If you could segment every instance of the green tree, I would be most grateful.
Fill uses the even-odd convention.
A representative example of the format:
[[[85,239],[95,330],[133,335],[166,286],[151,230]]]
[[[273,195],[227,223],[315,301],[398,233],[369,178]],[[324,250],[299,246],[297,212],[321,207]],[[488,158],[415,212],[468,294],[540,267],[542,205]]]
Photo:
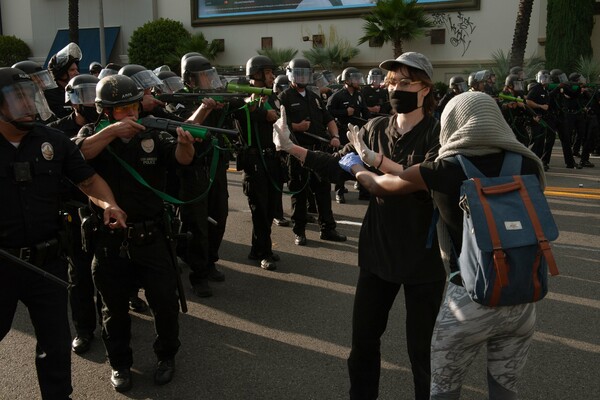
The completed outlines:
[[[348,40],[339,38],[336,31],[335,27],[331,26],[329,30],[329,35],[325,35],[321,32],[324,38],[323,47],[314,47],[309,50],[302,51],[304,57],[310,61],[313,68],[319,68],[327,70],[342,70],[350,60],[359,54],[360,50],[356,47],[352,46]]]
[[[511,66],[523,66],[526,47],[529,30],[531,16],[534,0],[519,0],[519,4],[512,45],[510,55],[510,62]]]
[[[25,60],[31,55],[31,51],[27,44],[22,40],[14,36],[0,35],[0,67],[9,67],[17,62]]]
[[[150,70],[162,65],[168,65],[174,71],[179,71],[180,54],[177,53],[177,48],[185,42],[190,40],[191,36],[190,32],[186,30],[181,22],[163,18],[148,22],[135,30],[132,35],[129,42],[128,54],[130,63],[139,64],[144,66]]]
[[[546,44],[546,65],[550,68],[559,68],[568,74],[575,69],[577,61],[582,56],[587,58],[592,57],[591,35],[594,23],[594,10],[595,0],[577,0],[577,7],[572,0],[548,0],[547,9]]]
[[[362,18],[366,21],[363,26],[364,36],[360,38],[358,44],[360,44],[371,41],[378,45],[382,45],[390,41],[393,45],[394,57],[395,59],[403,53],[403,43],[413,40],[424,35],[427,28],[434,28],[434,23],[428,18],[424,9],[421,5],[417,4],[417,0],[379,0],[369,13]]]
[[[217,57],[219,49],[219,44],[215,39],[209,43],[202,32],[191,35],[188,39],[183,39],[176,47],[175,52],[167,57],[168,62],[166,62],[167,66],[173,64],[178,65],[182,56],[187,53],[192,52],[197,52],[201,54],[209,60],[213,60]],[[179,71],[179,68],[175,69]]]

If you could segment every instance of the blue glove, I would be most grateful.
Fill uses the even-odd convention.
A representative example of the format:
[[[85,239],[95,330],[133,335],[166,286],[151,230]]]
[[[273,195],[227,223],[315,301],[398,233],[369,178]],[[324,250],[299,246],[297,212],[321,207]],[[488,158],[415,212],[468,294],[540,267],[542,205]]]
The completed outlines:
[[[340,159],[339,164],[342,169],[347,172],[353,175],[351,168],[355,165],[362,165],[363,161],[361,160],[360,156],[355,153],[350,153],[345,155]]]

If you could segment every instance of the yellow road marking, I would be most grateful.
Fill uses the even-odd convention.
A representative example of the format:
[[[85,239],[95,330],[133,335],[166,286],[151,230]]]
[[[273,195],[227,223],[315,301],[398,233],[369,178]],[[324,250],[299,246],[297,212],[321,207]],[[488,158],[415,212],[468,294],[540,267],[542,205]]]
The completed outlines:
[[[590,188],[578,188],[556,187],[546,187],[544,194],[548,196],[561,197],[575,198],[588,199],[595,199],[600,200],[600,189]]]

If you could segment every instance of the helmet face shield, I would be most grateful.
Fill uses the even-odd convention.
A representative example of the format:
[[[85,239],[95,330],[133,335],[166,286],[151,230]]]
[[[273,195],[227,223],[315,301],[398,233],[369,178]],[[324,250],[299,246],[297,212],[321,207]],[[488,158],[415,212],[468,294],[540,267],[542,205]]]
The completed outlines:
[[[161,86],[162,82],[156,75],[155,73],[149,70],[145,70],[136,73],[133,75],[131,77],[139,88],[143,90],[157,86]]]
[[[43,90],[52,89],[58,87],[51,74],[47,70],[43,70],[30,74],[29,75],[33,82],[37,84],[39,88],[43,91]]]
[[[292,69],[288,69],[287,74],[289,81],[296,84],[305,85],[312,83],[312,68],[293,68]]]
[[[561,73],[563,74],[558,75],[559,82],[561,83],[565,83],[569,82],[567,75],[565,73]]]
[[[185,87],[181,78],[177,76],[172,76],[174,77],[169,77],[163,80],[159,88],[162,93],[170,94],[175,93],[179,91]]]
[[[56,54],[56,61],[58,69],[62,69],[72,60],[78,61],[82,59],[82,54],[81,50],[77,44],[71,42]]]
[[[536,79],[537,82],[541,84],[546,84],[550,82],[550,75],[546,73],[538,73]]]
[[[323,74],[316,74],[314,78],[313,76],[314,85],[319,88],[319,89],[328,85],[329,83],[327,79],[325,78]]]
[[[96,84],[92,83],[84,83],[78,85],[71,90],[65,93],[66,102],[70,101],[73,104],[94,105],[95,101],[96,93]]]
[[[381,84],[383,80],[383,76],[378,74],[376,75],[369,74],[367,78],[367,83],[370,85],[379,85]]]
[[[322,74],[325,79],[327,80],[328,84],[332,84],[336,83],[336,78],[334,74],[332,72],[328,71]]]
[[[2,100],[2,105],[5,111],[3,118],[8,122],[16,121],[26,117],[31,117],[32,121],[38,114],[42,120],[46,120],[52,115],[43,93],[36,84],[31,81],[21,81],[1,88]]]
[[[463,93],[467,91],[468,89],[467,83],[463,81],[462,82],[458,82],[454,84],[453,85],[458,93]]]
[[[348,74],[346,78],[346,82],[353,84],[355,84],[364,85],[365,83],[363,74],[359,72],[355,72]]]
[[[113,69],[109,68],[103,68],[100,72],[98,76],[99,79],[101,79],[107,76],[114,75],[118,74],[118,70]]]
[[[512,82],[513,90],[518,92],[522,92],[524,89],[523,81],[519,80],[516,80]]]
[[[223,84],[216,69],[213,67],[210,68],[205,70],[199,71],[192,71],[188,72],[189,79],[188,83],[192,88],[205,90],[218,89],[223,89]]]

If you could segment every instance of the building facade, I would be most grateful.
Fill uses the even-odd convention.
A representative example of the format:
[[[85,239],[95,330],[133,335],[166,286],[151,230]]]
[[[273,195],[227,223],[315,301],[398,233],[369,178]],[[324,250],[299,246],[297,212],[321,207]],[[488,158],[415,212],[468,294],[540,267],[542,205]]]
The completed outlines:
[[[102,4],[104,27],[120,27],[118,36],[109,61],[124,63],[128,62],[127,51],[129,38],[136,29],[148,21],[160,18],[167,18],[179,21],[192,33],[202,32],[207,40],[222,39],[224,50],[213,63],[216,65],[244,65],[247,59],[257,54],[256,50],[269,45],[275,48],[293,48],[301,51],[310,49],[323,34],[326,38],[331,32],[357,47],[361,52],[348,63],[365,70],[377,65],[382,60],[392,58],[393,51],[390,43],[373,48],[367,43],[357,46],[358,39],[363,35],[361,13],[368,12],[368,4],[373,0],[320,1],[316,0],[292,1],[256,1],[263,7],[283,7],[287,3],[299,9],[292,12],[259,12],[249,16],[224,9],[222,4],[232,4],[236,1],[194,0],[79,0],[79,28],[98,28]],[[506,54],[511,47],[519,0],[486,0],[452,1],[422,0],[436,24],[430,35],[403,44],[404,51],[417,51],[426,54],[432,61],[435,72],[434,80],[447,82],[450,76],[490,65],[493,53],[501,50]],[[68,0],[3,0],[1,4],[2,34],[19,37],[31,47],[33,60],[44,63],[58,30],[68,28]],[[534,1],[525,58],[535,56],[544,57],[547,0]],[[592,44],[596,52],[600,50],[600,28],[595,28],[592,37]],[[223,17],[208,18],[211,12],[215,13],[215,7],[221,7]],[[317,10],[303,13],[301,7]]]

